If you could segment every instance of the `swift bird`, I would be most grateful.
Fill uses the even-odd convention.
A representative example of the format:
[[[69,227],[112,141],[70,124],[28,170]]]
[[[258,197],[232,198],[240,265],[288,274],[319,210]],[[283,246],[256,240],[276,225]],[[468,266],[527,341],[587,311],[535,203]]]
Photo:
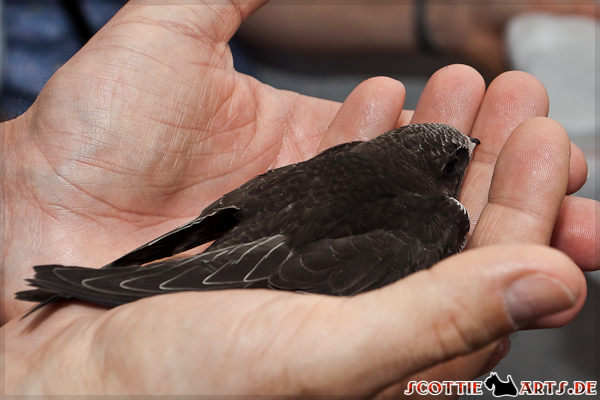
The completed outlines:
[[[143,245],[100,269],[55,265],[35,265],[35,277],[26,281],[36,289],[18,292],[15,298],[39,303],[31,312],[53,301],[72,298],[112,307],[153,295],[185,291],[200,291],[241,288],[265,288],[322,294],[349,296],[382,287],[416,271],[426,268],[463,249],[469,229],[469,218],[466,210],[458,200],[461,185],[475,147],[480,142],[445,124],[417,124],[397,128],[366,142],[355,141],[333,147],[306,161],[268,171],[226,194],[206,208],[196,219]],[[187,258],[167,258],[211,241],[215,241],[204,252]]]

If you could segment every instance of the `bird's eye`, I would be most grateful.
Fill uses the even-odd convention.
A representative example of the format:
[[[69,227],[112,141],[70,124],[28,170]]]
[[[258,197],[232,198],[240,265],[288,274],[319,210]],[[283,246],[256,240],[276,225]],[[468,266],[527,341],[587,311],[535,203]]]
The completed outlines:
[[[450,175],[454,173],[456,165],[456,158],[453,158],[447,162],[444,167],[443,170],[446,175]]]
[[[465,161],[468,163],[469,154],[467,149],[463,148],[459,148],[454,154],[446,163],[443,168],[444,175],[449,176],[456,174],[459,170],[463,171],[461,167]]]

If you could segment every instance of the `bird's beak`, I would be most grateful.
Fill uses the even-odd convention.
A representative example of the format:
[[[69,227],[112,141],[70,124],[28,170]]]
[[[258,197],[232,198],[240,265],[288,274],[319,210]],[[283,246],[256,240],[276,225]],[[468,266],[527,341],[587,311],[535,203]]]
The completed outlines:
[[[470,142],[468,146],[469,150],[469,154],[471,158],[475,147],[481,143],[477,138],[469,138],[470,140]]]

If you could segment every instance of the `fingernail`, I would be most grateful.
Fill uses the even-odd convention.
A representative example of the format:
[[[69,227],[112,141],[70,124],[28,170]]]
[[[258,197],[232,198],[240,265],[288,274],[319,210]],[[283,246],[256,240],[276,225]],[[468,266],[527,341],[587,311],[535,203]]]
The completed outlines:
[[[546,275],[537,274],[527,276],[518,280],[508,287],[504,294],[504,301],[506,309],[516,329],[521,328],[544,316],[563,310],[574,305],[576,299],[572,292],[560,281]]]

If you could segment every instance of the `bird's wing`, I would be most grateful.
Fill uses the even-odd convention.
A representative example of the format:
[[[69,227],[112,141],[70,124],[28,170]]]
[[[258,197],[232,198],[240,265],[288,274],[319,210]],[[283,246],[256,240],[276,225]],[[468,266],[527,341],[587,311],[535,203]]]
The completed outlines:
[[[331,236],[321,238],[299,247],[291,245],[287,236],[279,234],[217,249],[186,258],[162,260],[142,266],[137,265],[115,268],[95,269],[49,265],[34,267],[36,275],[28,282],[37,289],[17,293],[17,299],[41,302],[40,306],[59,298],[74,298],[108,306],[115,306],[152,295],[182,291],[202,291],[220,289],[262,287],[336,295],[352,295],[389,284],[419,269],[427,268],[446,256],[460,251],[469,227],[468,215],[460,203],[442,196],[428,200],[407,196],[401,202],[396,199],[383,199],[357,211],[351,221],[341,221],[339,228],[327,232]],[[206,234],[209,229],[189,224],[141,248],[149,248],[162,241],[163,245],[151,251],[152,257],[162,258],[163,254],[178,248],[179,242],[193,243],[189,238],[196,240],[196,233]],[[179,240],[165,240],[189,229]],[[231,208],[222,212],[232,218],[237,209]],[[139,253],[134,259],[138,261],[150,259]],[[370,225],[384,227],[373,229]]]
[[[365,143],[362,141],[353,141],[351,142],[343,143],[329,148],[324,150],[321,152],[316,156],[313,158],[319,158],[324,155],[330,155],[330,154],[346,152],[351,150],[361,143]]]
[[[175,255],[216,239],[236,225],[240,221],[236,218],[236,214],[241,210],[237,207],[231,206],[212,211],[210,214],[202,214],[197,218],[145,244],[114,261],[102,267],[103,269],[121,267],[125,267],[139,265]]]
[[[268,282],[273,288],[325,294],[349,296],[379,287],[397,280],[407,275],[408,266],[412,262],[418,265],[433,262],[431,253],[420,247],[419,243],[401,232],[394,232],[383,230],[376,230],[368,233],[333,239],[323,239],[306,246],[301,252],[286,260],[275,274],[271,275]]]
[[[54,265],[43,265],[34,267],[35,277],[28,280],[30,285],[39,288],[16,293],[17,299],[28,301],[43,301],[55,296],[63,298],[73,298],[112,307],[153,295],[183,291],[199,291],[234,288],[259,287],[267,287],[267,278],[288,257],[290,250],[286,245],[285,236],[278,235],[251,242],[202,253],[193,257],[164,260],[142,266],[134,266],[106,269],[95,269]]]
[[[279,289],[338,295],[352,295],[384,286],[419,270],[428,268],[442,259],[462,250],[469,228],[469,217],[464,207],[456,200],[445,196],[423,197],[406,193],[394,198],[384,198],[361,209],[354,210],[352,224],[340,224],[339,229],[329,232],[329,236],[313,242],[292,254],[269,279],[270,286]]]
[[[468,212],[462,203],[452,197],[444,197],[444,199],[440,201],[440,212],[446,215],[456,232],[445,231],[445,236],[441,239],[447,243],[447,252],[444,257],[452,255],[462,251],[466,244],[468,235],[470,228],[470,218]]]

